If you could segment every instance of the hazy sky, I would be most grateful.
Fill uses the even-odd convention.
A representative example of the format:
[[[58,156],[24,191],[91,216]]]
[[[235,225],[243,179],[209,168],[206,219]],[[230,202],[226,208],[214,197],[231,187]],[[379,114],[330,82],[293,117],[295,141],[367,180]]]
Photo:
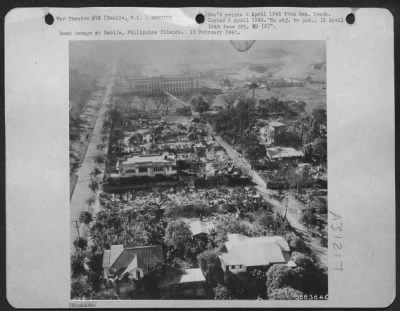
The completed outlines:
[[[87,59],[94,59],[101,62],[109,62],[115,58],[121,58],[132,64],[139,64],[149,72],[156,72],[160,74],[174,74],[178,64],[188,64],[206,69],[214,67],[227,67],[245,63],[262,64],[280,64],[288,70],[297,71],[296,67],[303,67],[315,62],[324,62],[326,57],[325,48],[325,41],[256,41],[252,48],[246,52],[238,52],[229,41],[211,41],[201,40],[191,41],[181,40],[177,41],[167,40],[161,41],[151,40],[137,40],[135,41],[71,41],[70,46],[70,57],[71,67]]]

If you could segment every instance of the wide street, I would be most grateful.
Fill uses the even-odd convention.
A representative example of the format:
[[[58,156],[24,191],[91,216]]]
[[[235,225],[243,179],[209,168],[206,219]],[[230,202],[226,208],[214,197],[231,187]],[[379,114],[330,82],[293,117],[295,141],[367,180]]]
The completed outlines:
[[[79,216],[84,211],[89,211],[89,207],[87,201],[91,198],[95,197],[95,195],[89,187],[92,179],[90,175],[96,165],[95,158],[99,153],[96,146],[101,143],[101,133],[106,114],[107,108],[112,90],[115,80],[114,73],[116,68],[114,68],[110,76],[109,80],[101,105],[86,153],[81,166],[77,173],[78,174],[78,178],[70,203],[71,238],[71,244],[73,248],[73,241],[78,238],[78,234],[77,223],[74,221],[78,221],[79,235],[85,238],[87,235],[87,227],[83,224],[79,224]]]

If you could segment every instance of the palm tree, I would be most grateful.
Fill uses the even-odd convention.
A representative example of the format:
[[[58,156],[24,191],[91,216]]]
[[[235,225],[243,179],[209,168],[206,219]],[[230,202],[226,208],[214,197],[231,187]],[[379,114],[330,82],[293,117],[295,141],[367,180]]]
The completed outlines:
[[[260,86],[256,83],[254,82],[249,85],[249,89],[252,90],[252,96],[253,108],[255,105],[255,89],[256,89]]]
[[[86,202],[89,208],[95,203],[95,197],[93,196],[89,198],[86,200]]]
[[[104,157],[99,153],[95,158],[95,160],[96,164],[100,164],[104,163]]]
[[[83,211],[80,215],[79,220],[80,223],[83,223],[87,225],[91,222],[93,221],[93,217],[91,213],[87,211]]]
[[[97,182],[96,181],[92,181],[90,185],[89,183],[89,188],[94,192],[96,192],[98,190],[99,186]]]

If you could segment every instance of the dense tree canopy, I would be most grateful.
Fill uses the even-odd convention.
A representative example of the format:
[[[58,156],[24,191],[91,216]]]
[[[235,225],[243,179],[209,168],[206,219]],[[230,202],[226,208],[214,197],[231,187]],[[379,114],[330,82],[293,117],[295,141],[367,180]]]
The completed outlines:
[[[86,224],[86,225],[90,224],[93,220],[92,214],[90,212],[86,211],[85,211],[81,213],[79,218],[79,222],[82,223]]]
[[[269,294],[268,298],[271,300],[296,300],[301,298],[303,294],[301,291],[294,289],[290,287],[283,287],[285,288],[280,288],[272,290]]]
[[[276,264],[271,267],[270,268],[267,273],[267,280],[266,285],[268,293],[268,294],[274,290],[277,289],[285,287],[292,286],[293,285],[294,277],[294,272],[285,264]]]
[[[214,295],[214,299],[219,300],[230,300],[234,298],[232,293],[231,292],[226,286],[219,284],[213,289]]]
[[[218,252],[215,250],[207,250],[198,255],[197,260],[199,266],[203,272],[204,275],[208,284],[212,287],[216,286],[217,284],[222,282],[223,278],[223,272],[221,267],[221,263],[218,256]]]
[[[165,232],[164,241],[167,246],[179,256],[183,257],[185,250],[186,246],[192,242],[192,234],[189,226],[185,222],[181,221],[170,221],[167,226]]]
[[[203,97],[199,96],[201,97],[194,98],[192,99],[191,104],[195,112],[202,113],[209,110],[210,108],[210,107],[209,103],[205,101]]]
[[[76,239],[73,243],[75,247],[75,248],[82,249],[82,250],[86,249],[88,244],[87,240],[81,237],[80,237]]]
[[[292,251],[296,252],[307,253],[309,250],[308,246],[305,243],[301,238],[297,236],[293,233],[289,233],[291,234],[286,235],[286,240],[291,250]]]

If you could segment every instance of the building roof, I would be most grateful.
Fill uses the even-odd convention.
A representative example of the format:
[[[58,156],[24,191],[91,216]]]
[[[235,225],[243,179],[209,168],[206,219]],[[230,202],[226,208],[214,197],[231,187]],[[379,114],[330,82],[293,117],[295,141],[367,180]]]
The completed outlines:
[[[108,268],[110,263],[110,260],[111,250],[104,250],[103,257],[102,267],[104,268]]]
[[[287,125],[283,123],[278,121],[272,121],[268,123],[268,126],[273,127],[282,127]]]
[[[190,229],[192,233],[193,236],[203,233],[208,234],[210,231],[211,230],[215,228],[215,225],[211,222],[206,222],[198,220],[196,220],[189,223]]]
[[[128,77],[128,80],[151,80],[170,79],[197,79],[198,77],[199,76],[191,75],[165,75],[163,76],[153,76],[149,77],[144,76],[140,77]]]
[[[270,158],[275,159],[283,158],[302,157],[304,156],[303,152],[290,147],[270,147],[272,148],[267,148],[267,154]]]
[[[123,245],[111,245],[110,254],[110,256],[109,267],[113,265],[113,264],[118,258],[120,256],[124,249]]]
[[[240,234],[228,234],[228,240],[225,244],[228,251],[227,253],[223,253],[220,257],[222,264],[227,265],[263,266],[264,265],[268,265],[274,263],[284,263],[288,261],[287,255],[290,250],[288,245],[284,238],[279,236],[263,237],[256,237],[250,238]]]
[[[163,254],[161,245],[147,246],[134,247],[119,245],[112,245],[109,251],[105,250],[103,256],[103,268],[109,268],[115,271],[120,271],[118,270],[124,269],[123,273],[129,272],[133,270],[137,267],[141,268],[145,272],[149,271],[149,267],[154,266],[155,264],[164,262]],[[111,258],[108,260],[106,259]]]
[[[205,278],[200,268],[195,268],[191,269],[186,269],[181,272],[183,273],[178,273],[168,277],[159,283],[159,287],[165,287],[170,285],[179,284],[191,283],[198,282],[205,282]]]
[[[135,155],[129,158],[122,162],[122,164],[134,164],[153,163],[170,163],[175,161],[175,159],[173,156],[166,154],[168,153],[162,153],[164,154],[150,155]]]

